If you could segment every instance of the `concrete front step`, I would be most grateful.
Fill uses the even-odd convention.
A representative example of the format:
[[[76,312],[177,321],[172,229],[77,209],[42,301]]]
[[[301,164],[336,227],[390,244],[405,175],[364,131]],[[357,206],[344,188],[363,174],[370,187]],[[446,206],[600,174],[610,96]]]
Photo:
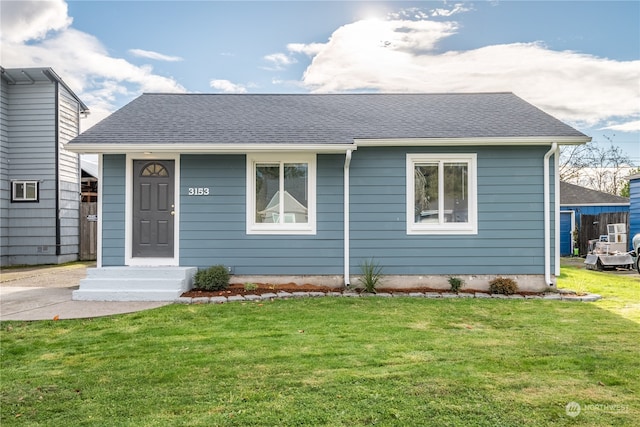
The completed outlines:
[[[172,301],[191,288],[193,283],[193,277],[197,271],[197,267],[105,267],[101,268],[88,269],[86,279],[81,280],[79,289],[73,292],[72,299],[88,301]]]

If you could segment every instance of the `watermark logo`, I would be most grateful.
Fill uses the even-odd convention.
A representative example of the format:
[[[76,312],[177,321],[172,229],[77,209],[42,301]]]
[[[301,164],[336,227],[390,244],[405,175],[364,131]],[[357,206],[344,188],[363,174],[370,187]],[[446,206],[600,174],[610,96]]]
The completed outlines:
[[[580,413],[581,411],[581,407],[579,403],[573,401],[568,403],[565,407],[566,415],[573,418],[577,417]]]
[[[581,405],[575,401],[571,401],[565,405],[565,411],[567,416],[574,418],[581,414],[585,414],[588,412],[598,412],[619,413],[623,413],[628,412],[628,406],[623,404],[585,404]]]

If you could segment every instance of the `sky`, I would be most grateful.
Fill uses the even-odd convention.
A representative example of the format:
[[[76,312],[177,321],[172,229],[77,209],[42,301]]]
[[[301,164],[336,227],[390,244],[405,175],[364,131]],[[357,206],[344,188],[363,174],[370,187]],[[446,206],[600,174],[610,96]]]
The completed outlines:
[[[85,130],[144,92],[215,93],[348,93],[371,92],[403,93],[484,92],[512,92],[591,137],[601,147],[618,146],[640,167],[640,1],[417,1],[66,1],[0,1],[0,63],[4,68],[51,67],[92,111],[82,125]]]

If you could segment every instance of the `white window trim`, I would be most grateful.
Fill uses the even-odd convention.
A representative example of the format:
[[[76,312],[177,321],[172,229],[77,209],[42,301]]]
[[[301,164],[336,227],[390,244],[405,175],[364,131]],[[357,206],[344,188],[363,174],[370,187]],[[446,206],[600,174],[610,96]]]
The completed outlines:
[[[463,234],[473,235],[478,233],[477,218],[477,153],[408,153],[406,159],[406,210],[407,234],[411,235],[448,234],[446,235]],[[468,206],[468,215],[469,221],[465,223],[440,223],[436,224],[428,223],[415,224],[414,219],[415,187],[415,176],[414,172],[415,164],[424,162],[437,163],[441,164],[449,162],[466,162],[468,166],[468,195],[469,199]],[[440,178],[439,183],[439,194],[443,193],[444,180],[442,176],[443,168],[439,167]],[[444,197],[439,197],[440,206],[439,211],[443,210]]]
[[[270,153],[254,153],[246,156],[246,234],[278,235],[284,234],[293,235],[316,235],[316,153],[289,153],[285,154],[281,153],[276,154]],[[256,165],[263,163],[304,163],[308,164],[308,223],[282,223],[278,224],[270,223],[255,223],[255,187]]]
[[[11,180],[11,201],[19,203],[24,202],[39,202],[39,194],[40,186],[38,180]],[[35,184],[35,197],[32,198],[26,197],[26,190],[21,196],[17,198],[16,185],[23,184],[25,189],[27,184]]]

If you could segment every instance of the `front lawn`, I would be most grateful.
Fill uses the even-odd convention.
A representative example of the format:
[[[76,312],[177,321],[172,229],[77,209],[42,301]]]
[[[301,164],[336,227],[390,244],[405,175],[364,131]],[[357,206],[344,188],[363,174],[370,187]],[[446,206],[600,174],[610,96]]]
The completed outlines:
[[[640,417],[640,326],[632,310],[626,310],[627,298],[637,298],[640,282],[630,282],[634,290],[610,306],[608,289],[588,289],[606,296],[602,302],[590,303],[532,300],[380,298],[330,297],[216,305],[172,305],[146,312],[87,320],[25,322],[1,322],[1,425],[108,425],[112,426],[217,425],[304,425],[317,426],[364,425],[513,426],[578,425],[583,426],[634,425]],[[563,272],[560,287],[575,274],[570,269]]]

